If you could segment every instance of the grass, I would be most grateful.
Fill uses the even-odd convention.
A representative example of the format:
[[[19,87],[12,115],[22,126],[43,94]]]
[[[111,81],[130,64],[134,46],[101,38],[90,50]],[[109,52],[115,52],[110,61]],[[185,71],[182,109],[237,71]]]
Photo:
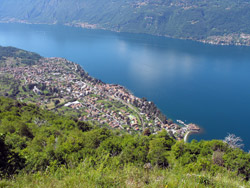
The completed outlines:
[[[55,108],[54,102],[52,100],[48,105],[47,103],[47,107],[49,110]]]
[[[248,182],[241,181],[241,179],[229,173],[217,174],[214,176],[208,173],[194,174],[184,173],[182,168],[165,169],[160,169],[156,167],[149,170],[148,171],[141,167],[132,166],[128,165],[122,168],[105,168],[101,165],[97,168],[90,167],[83,163],[74,169],[67,169],[62,167],[55,171],[49,169],[43,173],[39,172],[31,174],[20,174],[9,181],[5,180],[0,180],[0,187],[12,187],[39,188],[50,188],[73,187],[104,188],[119,187],[139,188],[143,187],[154,188],[190,188],[225,187],[230,188],[249,187],[250,185]]]

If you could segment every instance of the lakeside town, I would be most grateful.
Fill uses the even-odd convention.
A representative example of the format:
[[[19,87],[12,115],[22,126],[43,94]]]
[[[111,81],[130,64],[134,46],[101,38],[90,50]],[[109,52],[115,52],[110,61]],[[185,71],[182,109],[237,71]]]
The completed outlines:
[[[0,79],[1,85],[0,94],[6,96],[12,97],[24,102],[30,102],[38,105],[45,109],[51,110],[61,114],[74,116],[83,121],[89,121],[101,124],[113,128],[121,129],[130,133],[138,131],[142,132],[148,128],[152,134],[162,129],[166,129],[170,135],[178,139],[182,139],[191,132],[199,132],[199,127],[194,124],[186,124],[179,120],[175,123],[160,112],[154,103],[144,98],[139,98],[134,95],[124,87],[116,84],[107,84],[90,76],[77,64],[62,58],[42,58],[32,65],[21,64],[18,59],[8,58],[5,65],[0,67]]]
[[[228,45],[245,46],[250,46],[250,35],[245,33],[240,33],[238,34],[234,33],[236,34],[231,34],[220,36],[210,36],[204,39],[198,40],[200,42],[215,45]]]

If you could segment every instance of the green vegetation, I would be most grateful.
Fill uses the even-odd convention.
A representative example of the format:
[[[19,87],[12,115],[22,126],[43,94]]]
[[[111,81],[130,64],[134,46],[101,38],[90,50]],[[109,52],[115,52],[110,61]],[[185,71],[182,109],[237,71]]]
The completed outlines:
[[[248,0],[183,0],[129,0],[125,1],[119,0],[104,0],[100,1],[96,0],[73,0],[69,1],[65,0],[58,1],[54,0],[49,1],[45,0],[36,1],[32,3],[28,0],[19,1],[15,0],[2,0],[0,7],[0,19],[4,22],[17,22],[42,23],[51,24],[56,23],[91,28],[102,28],[122,32],[143,33],[181,38],[185,38],[199,40],[208,39],[209,36],[220,36],[229,35],[231,38],[226,40],[235,41],[244,44],[245,37],[238,41],[239,36],[233,34],[239,34],[243,33],[250,34],[250,4]]]
[[[0,46],[0,67],[2,63],[6,63],[7,58],[12,57],[11,61],[17,61],[17,65],[19,65],[19,66],[23,64],[26,65],[34,65],[40,58],[41,60],[41,56],[35,53],[30,52],[22,50],[17,48],[11,47],[4,47]],[[6,66],[5,64],[4,66]],[[8,62],[7,63],[8,65]]]
[[[223,142],[218,140],[185,143],[182,141],[177,141],[170,137],[165,130],[153,135],[147,130],[144,135],[137,134],[133,135],[126,133],[99,127],[89,123],[77,120],[77,118],[61,116],[52,113],[41,109],[34,105],[22,103],[8,98],[0,97],[0,187],[241,187],[249,187],[250,167],[250,155],[239,149],[233,149]]]

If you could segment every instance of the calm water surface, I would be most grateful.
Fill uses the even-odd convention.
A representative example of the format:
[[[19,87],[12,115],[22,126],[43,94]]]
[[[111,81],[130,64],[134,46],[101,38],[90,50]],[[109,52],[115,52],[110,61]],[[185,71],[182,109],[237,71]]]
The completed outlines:
[[[250,47],[215,46],[189,41],[185,41],[145,35],[129,34],[121,34],[104,31],[92,30],[88,30],[59,26],[28,25],[14,24],[0,24],[0,45],[5,46],[13,46],[38,53],[47,57],[64,57],[70,60],[78,63],[91,75],[107,83],[117,83],[123,85],[133,92],[137,97],[145,97],[155,102],[160,109],[169,117],[175,120],[180,119],[184,121],[196,123],[204,129],[203,133],[198,135],[192,135],[190,139],[223,139],[229,133],[233,133],[243,138],[246,150],[250,149],[250,59]]]

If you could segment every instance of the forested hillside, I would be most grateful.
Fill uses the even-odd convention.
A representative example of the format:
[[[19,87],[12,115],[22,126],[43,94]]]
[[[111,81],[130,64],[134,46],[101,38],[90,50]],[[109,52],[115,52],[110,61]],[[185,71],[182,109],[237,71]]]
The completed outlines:
[[[54,24],[56,23],[91,28],[96,28],[105,29],[123,32],[142,33],[197,40],[217,44],[237,44],[250,45],[250,3],[246,0],[189,0],[128,0],[124,1],[120,0],[70,0],[38,0],[34,1],[28,0],[19,1],[15,0],[2,0],[0,4],[0,20],[3,22],[43,23],[48,24]]]
[[[22,50],[17,48],[11,47],[4,47],[0,46],[0,67],[5,67],[9,65],[10,64],[15,63],[11,66],[18,66],[22,64],[25,65],[33,65],[37,63],[37,61],[41,59],[42,57],[39,55],[38,54]],[[9,59],[10,58],[12,59]]]
[[[168,135],[167,131],[162,131],[152,135],[148,132],[133,135],[95,126],[85,122],[73,118],[56,115],[50,112],[40,109],[34,105],[22,103],[11,99],[0,97],[0,187],[121,187],[228,187],[249,187],[250,163],[250,155],[239,149],[234,149],[223,142],[217,140],[186,143],[182,141],[176,141]]]

